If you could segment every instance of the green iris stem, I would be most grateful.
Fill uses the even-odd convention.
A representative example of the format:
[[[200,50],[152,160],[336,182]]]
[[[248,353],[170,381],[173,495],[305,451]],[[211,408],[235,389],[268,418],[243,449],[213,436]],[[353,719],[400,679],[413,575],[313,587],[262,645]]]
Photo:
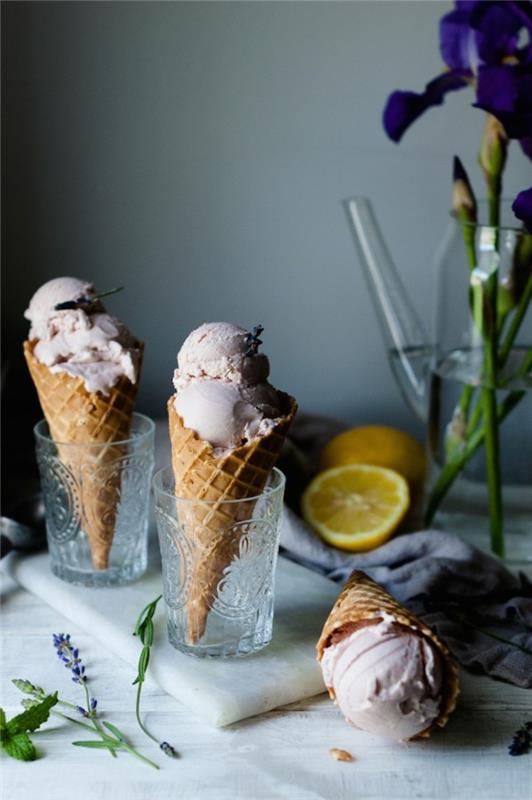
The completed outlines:
[[[484,415],[485,449],[488,492],[488,501],[490,516],[490,528],[491,550],[502,558],[505,552],[503,526],[502,494],[500,460],[500,447],[498,431],[498,423],[496,403],[496,393],[494,389],[486,387],[482,389],[481,398]]]
[[[500,197],[502,185],[500,181],[495,181],[496,184],[493,190],[488,191],[488,211],[489,225],[493,227],[498,227],[500,222]]]
[[[496,389],[498,380],[497,367],[497,342],[498,338],[497,323],[498,271],[496,267],[489,275],[485,283],[483,325],[485,382],[481,391],[481,402],[483,409],[484,423],[485,457],[487,479],[490,526],[491,550],[500,557],[504,556],[505,549],[503,525],[502,483]],[[493,190],[488,192],[489,223],[495,228],[494,249],[498,248],[499,233],[497,227],[500,221],[500,206],[501,184],[500,178],[495,181]]]
[[[463,220],[462,229],[462,233],[469,267],[471,272],[475,269],[476,263],[475,238],[476,230],[476,224],[468,220]],[[474,395],[475,387],[466,384],[463,389],[453,416],[454,419],[457,413],[461,419],[466,420],[468,415],[471,403]],[[460,441],[448,433],[445,444],[447,457],[454,455],[456,448],[460,446]]]
[[[522,294],[510,324],[500,348],[499,357],[499,366],[503,367],[510,353],[514,341],[532,298],[532,275],[530,275],[525,288]]]
[[[463,469],[465,465],[479,449],[484,442],[485,434],[485,428],[480,428],[474,432],[467,442],[462,452],[451,461],[444,465],[430,495],[424,519],[426,525],[430,525],[438,508],[458,475]],[[526,391],[514,391],[509,394],[497,408],[497,421],[499,425],[525,396]]]

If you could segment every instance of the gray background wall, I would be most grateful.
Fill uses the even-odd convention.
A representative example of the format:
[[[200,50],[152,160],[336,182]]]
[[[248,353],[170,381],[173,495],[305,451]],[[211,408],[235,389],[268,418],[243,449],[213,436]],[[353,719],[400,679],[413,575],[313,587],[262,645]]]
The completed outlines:
[[[5,344],[18,394],[32,393],[18,352],[28,327],[21,316],[34,289],[52,276],[71,274],[93,279],[101,290],[123,283],[128,289],[107,305],[148,343],[139,408],[162,416],[179,344],[191,328],[206,320],[232,320],[248,326],[260,321],[265,325],[265,349],[272,359],[272,382],[296,395],[304,409],[339,415],[355,423],[381,421],[416,430],[416,423],[402,401],[389,372],[372,308],[355,257],[339,199],[354,193],[371,195],[405,280],[426,319],[431,305],[431,259],[446,222],[452,154],[460,153],[481,192],[475,161],[483,114],[470,108],[471,92],[450,95],[445,107],[433,110],[410,130],[399,148],[387,140],[381,128],[381,112],[388,93],[395,88],[419,89],[441,69],[437,46],[437,19],[452,6],[444,2],[83,3],[4,3],[4,302]],[[509,196],[521,189],[525,161],[514,147],[506,185]]]

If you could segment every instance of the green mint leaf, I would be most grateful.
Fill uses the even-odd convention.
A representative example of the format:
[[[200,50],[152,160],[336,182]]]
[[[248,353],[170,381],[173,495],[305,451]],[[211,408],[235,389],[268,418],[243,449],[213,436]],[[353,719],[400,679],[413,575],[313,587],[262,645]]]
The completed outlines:
[[[26,732],[21,732],[10,734],[5,730],[5,738],[2,739],[2,747],[8,755],[15,759],[25,761],[31,761],[36,759],[37,754],[34,746]]]
[[[48,718],[51,708],[58,702],[57,691],[54,694],[46,696],[44,699],[13,718],[7,724],[7,731],[11,737],[19,733],[36,731]]]
[[[6,727],[6,717],[5,712],[1,707],[0,710],[0,732],[2,732]]]

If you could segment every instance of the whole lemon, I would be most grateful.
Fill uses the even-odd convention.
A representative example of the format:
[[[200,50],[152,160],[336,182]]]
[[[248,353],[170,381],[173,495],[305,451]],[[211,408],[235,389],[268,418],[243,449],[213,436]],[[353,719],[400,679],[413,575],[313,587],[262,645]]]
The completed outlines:
[[[325,447],[321,454],[319,468],[323,470],[350,464],[365,464],[383,467],[396,471],[406,479],[414,496],[422,491],[425,478],[426,464],[425,454],[421,445],[410,435],[398,429],[380,425],[370,425],[349,429],[334,437]]]

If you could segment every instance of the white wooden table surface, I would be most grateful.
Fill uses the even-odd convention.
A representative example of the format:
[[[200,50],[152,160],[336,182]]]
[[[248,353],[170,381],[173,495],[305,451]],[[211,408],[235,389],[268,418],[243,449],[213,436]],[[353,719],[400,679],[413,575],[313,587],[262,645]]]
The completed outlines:
[[[348,727],[325,694],[223,729],[210,729],[151,683],[145,686],[143,708],[151,729],[179,749],[180,759],[170,760],[139,732],[134,718],[133,669],[106,653],[101,646],[46,605],[2,576],[3,601],[1,703],[9,716],[19,712],[20,693],[9,683],[12,677],[24,677],[75,702],[81,701],[81,691],[58,661],[51,644],[51,632],[70,632],[84,659],[101,712],[128,734],[131,742],[161,765],[157,772],[123,753],[113,760],[107,753],[73,747],[70,742],[80,735],[69,725],[54,718],[33,738],[42,757],[31,763],[17,762],[2,755],[2,800],[55,800],[67,797],[77,800],[151,800],[181,798],[228,800],[233,798],[309,800],[320,798],[343,800],[418,798],[529,800],[532,796],[532,755],[511,758],[506,751],[513,732],[532,715],[532,693],[483,677],[464,674],[459,707],[446,729],[427,742],[405,745],[393,744]],[[356,759],[351,763],[336,762],[327,754],[330,747],[347,748]]]

